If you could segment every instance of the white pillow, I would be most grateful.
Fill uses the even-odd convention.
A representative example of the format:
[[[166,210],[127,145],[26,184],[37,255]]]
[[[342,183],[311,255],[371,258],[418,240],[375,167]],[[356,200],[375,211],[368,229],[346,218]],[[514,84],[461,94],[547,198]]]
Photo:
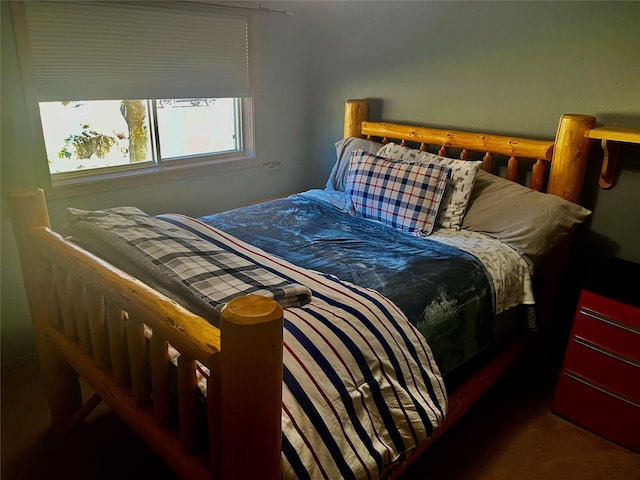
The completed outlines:
[[[377,155],[388,158],[405,162],[432,163],[452,168],[452,177],[447,187],[436,222],[437,226],[459,230],[465,215],[477,173],[482,165],[482,161],[469,161],[452,159],[391,143],[390,142],[377,151]]]

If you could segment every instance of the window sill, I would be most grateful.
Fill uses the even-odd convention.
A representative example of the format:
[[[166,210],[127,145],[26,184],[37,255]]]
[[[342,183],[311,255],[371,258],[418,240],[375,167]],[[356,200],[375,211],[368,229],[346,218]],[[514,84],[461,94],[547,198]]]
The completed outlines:
[[[248,157],[234,157],[190,164],[181,163],[177,165],[152,166],[145,168],[124,170],[120,171],[54,180],[50,186],[45,188],[48,199],[52,200],[76,196],[88,195],[100,192],[109,191],[182,179],[191,177],[207,175],[258,167],[262,166],[255,157]]]

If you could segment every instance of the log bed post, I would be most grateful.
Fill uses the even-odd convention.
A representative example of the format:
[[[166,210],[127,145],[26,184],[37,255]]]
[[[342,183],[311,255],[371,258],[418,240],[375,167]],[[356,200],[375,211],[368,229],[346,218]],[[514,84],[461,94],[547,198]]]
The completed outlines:
[[[367,120],[368,114],[368,101],[365,99],[354,99],[345,101],[344,120],[344,127],[343,136],[344,138],[355,137],[359,138],[363,137],[361,131],[362,121]]]
[[[54,426],[63,428],[81,422],[101,398],[115,411],[167,462],[180,478],[192,480],[245,478],[281,479],[281,440],[283,325],[283,308],[272,299],[253,295],[235,298],[222,311],[220,330],[131,277],[100,260],[50,230],[50,223],[43,189],[10,192],[8,202],[18,247],[47,398]],[[207,396],[209,461],[204,463],[197,441],[199,423],[196,378],[196,359],[210,370]],[[69,308],[67,296],[74,284],[76,292],[88,292],[100,308]],[[91,334],[97,338],[86,339],[77,326],[95,319],[101,320],[101,331]],[[83,407],[79,375],[97,392]],[[177,381],[169,373],[168,344],[177,351]],[[175,388],[178,395],[177,413],[172,410],[171,391]],[[146,362],[145,345],[151,344],[151,358]],[[152,330],[151,338],[145,338],[143,323]],[[96,355],[96,348],[103,343],[105,354]],[[150,382],[153,393],[146,387]]]
[[[565,114],[560,119],[556,136],[551,167],[547,189],[547,193],[552,193],[572,202],[579,203],[587,165],[590,143],[590,139],[586,137],[586,132],[594,127],[596,120],[594,116],[575,114]]]
[[[58,308],[55,297],[54,287],[47,279],[45,272],[51,268],[36,252],[36,248],[31,240],[30,229],[36,227],[51,228],[43,189],[29,189],[12,192],[7,198],[22,269],[25,288],[30,309],[37,352],[39,357],[44,385],[53,424],[55,428],[64,428],[70,423],[82,405],[82,396],[77,374],[64,359],[60,352],[47,337],[47,325],[58,321]]]
[[[216,388],[208,389],[215,392],[217,397],[209,402],[210,431],[214,436],[210,445],[212,462],[220,467],[212,471],[212,478],[229,479],[234,478],[272,480],[280,480],[282,391],[283,369],[282,363],[283,345],[283,311],[281,306],[273,300],[258,295],[247,295],[232,300],[223,307],[221,318],[221,353],[212,366],[218,375],[210,375],[210,382],[217,382]]]

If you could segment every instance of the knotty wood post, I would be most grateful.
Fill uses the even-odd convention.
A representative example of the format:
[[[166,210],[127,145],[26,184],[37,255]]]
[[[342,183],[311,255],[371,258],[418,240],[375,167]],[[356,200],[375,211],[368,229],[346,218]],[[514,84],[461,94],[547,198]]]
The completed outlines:
[[[344,138],[353,137],[361,138],[363,136],[361,133],[361,125],[363,120],[367,120],[368,114],[368,101],[365,99],[353,99],[345,101],[344,120]]]
[[[590,140],[585,136],[586,132],[594,127],[596,120],[594,116],[575,114],[564,114],[559,122],[553,154],[553,158],[548,182],[547,193],[552,193],[575,203],[579,202],[589,154]]]
[[[565,114],[560,119],[555,141],[547,189],[547,193],[554,194],[574,203],[579,203],[589,155],[590,142],[585,133],[595,126],[596,120],[594,116],[575,114]],[[534,355],[533,361],[543,368],[549,366],[550,358],[542,353],[551,350],[553,318],[557,313],[562,283],[568,259],[572,235],[568,235],[556,246],[551,253],[536,270],[538,279],[534,286],[537,303],[536,313],[541,334],[531,338],[536,345],[530,350]]]
[[[7,198],[15,238],[16,238],[26,292],[30,310],[37,351],[40,360],[44,384],[54,427],[65,427],[73,418],[75,413],[82,405],[82,396],[77,375],[64,359],[61,354],[48,338],[47,332],[58,319],[58,308],[55,302],[55,295],[51,278],[47,278],[46,273],[49,268],[34,248],[30,240],[30,230],[37,228],[51,228],[43,189],[17,191],[10,193]]]
[[[224,479],[239,478],[269,480],[279,480],[281,476],[281,442],[283,323],[283,311],[281,305],[263,296],[248,295],[231,300],[222,310],[221,323],[221,348],[216,379],[211,385],[216,384],[216,398],[210,400],[210,422],[218,423],[212,447],[211,457],[214,462],[211,477]]]

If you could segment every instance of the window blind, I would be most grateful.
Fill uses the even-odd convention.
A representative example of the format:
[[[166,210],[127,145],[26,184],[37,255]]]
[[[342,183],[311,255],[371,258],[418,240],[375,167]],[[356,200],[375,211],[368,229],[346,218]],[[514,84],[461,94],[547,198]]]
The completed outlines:
[[[223,14],[195,5],[161,2],[155,5],[108,2],[75,3],[67,2],[23,2],[22,25],[15,28],[26,28],[26,35],[17,35],[27,42],[26,51],[39,101],[164,98],[239,97],[249,96],[248,20],[246,16]]]

